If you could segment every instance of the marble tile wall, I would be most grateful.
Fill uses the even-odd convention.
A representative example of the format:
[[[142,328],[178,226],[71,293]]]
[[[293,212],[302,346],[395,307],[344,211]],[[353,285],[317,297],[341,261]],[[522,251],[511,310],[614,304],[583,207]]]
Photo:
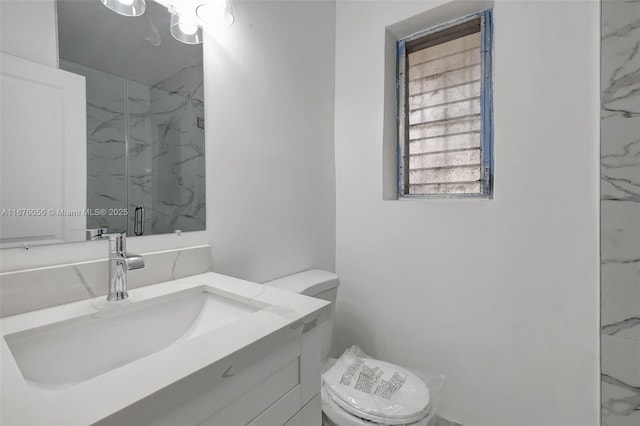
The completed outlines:
[[[625,426],[640,425],[640,0],[602,0],[601,56],[601,304],[602,426]]]
[[[108,259],[24,270],[12,272],[0,273],[0,317],[13,315],[85,299],[106,295],[108,288]],[[131,289],[211,271],[211,246],[201,246],[147,253],[141,253],[145,260],[145,268],[128,272],[128,288]]]
[[[176,230],[193,231],[205,229],[205,176],[204,129],[199,127],[198,119],[204,119],[203,72],[202,64],[187,66],[172,76],[152,86],[129,80],[62,59],[61,68],[85,76],[87,80],[88,182],[88,207],[92,209],[128,209],[129,215],[87,216],[87,228],[107,227],[111,230],[126,230],[130,235],[134,235],[135,208],[140,206],[145,208],[144,234],[172,233]]]
[[[171,77],[151,87],[151,114],[153,146],[153,180],[155,184],[153,190],[153,212],[152,229],[154,233],[167,233],[175,230],[190,231],[205,229],[205,164],[204,129],[198,126],[198,119],[204,119],[203,84],[202,63],[184,68]]]
[[[149,86],[127,79],[128,111],[128,167],[129,175],[128,180],[129,184],[128,203],[128,231],[129,235],[134,235],[135,208],[141,205],[145,210],[145,222],[144,229],[147,234],[151,229],[152,218],[153,164],[153,142],[151,124],[151,96]]]

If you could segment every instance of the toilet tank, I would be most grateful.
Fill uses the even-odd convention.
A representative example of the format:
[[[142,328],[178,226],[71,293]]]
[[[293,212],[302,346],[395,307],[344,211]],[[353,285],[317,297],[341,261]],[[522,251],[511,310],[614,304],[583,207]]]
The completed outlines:
[[[337,291],[339,284],[338,276],[333,273],[321,270],[310,270],[298,273],[263,283],[266,285],[329,301],[331,302],[331,318],[318,326],[320,330],[321,338],[321,354],[323,364],[327,359],[329,354],[333,329],[333,322],[337,297]]]

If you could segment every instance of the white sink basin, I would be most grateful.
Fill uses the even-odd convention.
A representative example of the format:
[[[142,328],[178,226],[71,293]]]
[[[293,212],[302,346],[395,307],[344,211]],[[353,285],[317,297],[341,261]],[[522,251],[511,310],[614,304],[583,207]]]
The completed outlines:
[[[117,307],[43,326],[5,335],[6,342],[24,378],[33,386],[44,388],[61,388],[82,382],[159,351],[179,341],[187,340],[245,317],[260,309],[208,291],[208,287],[202,286]]]

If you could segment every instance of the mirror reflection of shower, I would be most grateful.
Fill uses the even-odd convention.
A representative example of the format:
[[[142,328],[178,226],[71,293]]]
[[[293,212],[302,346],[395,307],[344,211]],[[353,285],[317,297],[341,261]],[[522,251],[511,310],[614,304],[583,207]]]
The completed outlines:
[[[145,14],[132,19],[115,14],[96,1],[58,0],[60,68],[85,76],[87,93],[87,208],[104,209],[113,214],[87,217],[87,229],[104,228],[126,232],[133,236],[205,229],[205,171],[202,45],[188,45],[177,41],[168,32],[169,13],[165,7],[147,0]]]

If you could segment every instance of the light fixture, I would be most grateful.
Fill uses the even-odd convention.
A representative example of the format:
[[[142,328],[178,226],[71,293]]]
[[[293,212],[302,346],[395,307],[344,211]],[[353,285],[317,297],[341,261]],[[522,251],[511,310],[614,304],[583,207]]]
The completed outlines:
[[[232,0],[211,0],[196,7],[196,13],[198,17],[208,24],[217,24],[222,23],[230,26],[235,21],[232,5]]]
[[[171,13],[170,30],[171,35],[178,41],[188,44],[200,44],[203,40],[202,29],[193,21],[177,13],[174,7],[170,7],[169,12]]]
[[[146,8],[145,0],[100,0],[104,5],[113,11],[121,15],[128,16],[138,16],[143,14]]]

